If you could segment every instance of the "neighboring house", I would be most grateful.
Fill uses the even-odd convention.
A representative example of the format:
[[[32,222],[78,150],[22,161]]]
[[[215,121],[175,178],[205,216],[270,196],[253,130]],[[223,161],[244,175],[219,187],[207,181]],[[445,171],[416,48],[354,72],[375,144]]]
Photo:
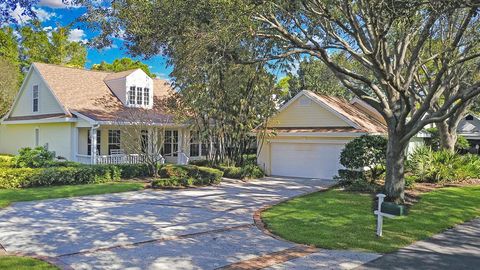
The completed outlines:
[[[332,179],[341,167],[339,162],[340,154],[346,143],[355,138],[365,134],[386,134],[386,125],[380,114],[370,106],[358,99],[354,99],[350,102],[342,99],[328,96],[320,96],[310,91],[302,91],[281,107],[275,116],[268,122],[266,135],[271,133],[275,136],[265,136],[265,140],[258,139],[258,165],[265,170],[266,175],[312,178]]]
[[[458,135],[460,135],[464,137],[469,141],[471,148],[468,152],[475,153],[479,154],[480,142],[480,118],[472,114],[468,114],[460,121],[457,130]]]
[[[56,154],[69,160],[90,164],[101,163],[137,163],[140,153],[124,153],[125,143],[148,143],[153,136],[163,136],[163,155],[167,162],[178,163],[187,163],[189,158],[200,158],[204,147],[190,135],[188,125],[175,123],[173,116],[163,113],[160,108],[160,102],[172,92],[167,81],[150,78],[140,69],[116,73],[86,70],[39,63],[34,63],[30,68],[9,113],[0,121],[0,153],[16,154],[21,147],[45,146]],[[136,142],[127,142],[123,140],[119,125],[131,125],[132,120],[127,118],[130,112],[136,108],[148,109],[148,119],[151,125],[157,127],[155,134],[141,134]],[[117,159],[122,154],[125,158]]]

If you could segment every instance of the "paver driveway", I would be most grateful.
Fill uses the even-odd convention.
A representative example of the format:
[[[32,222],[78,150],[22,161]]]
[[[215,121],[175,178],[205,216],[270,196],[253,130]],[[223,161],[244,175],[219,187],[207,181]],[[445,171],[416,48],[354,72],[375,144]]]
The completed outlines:
[[[213,269],[294,247],[295,244],[275,239],[264,234],[253,225],[253,212],[265,205],[330,186],[334,182],[325,180],[297,179],[267,178],[246,183],[227,181],[218,186],[178,190],[145,190],[145,191],[17,203],[0,211],[0,244],[10,253],[32,254],[50,257],[61,263],[76,269]],[[319,254],[313,254],[312,261],[318,263],[318,257],[325,257],[321,265],[325,267],[342,268],[350,268],[377,257],[378,255],[346,252],[334,252],[322,253],[319,249]],[[309,265],[308,260],[298,264]]]

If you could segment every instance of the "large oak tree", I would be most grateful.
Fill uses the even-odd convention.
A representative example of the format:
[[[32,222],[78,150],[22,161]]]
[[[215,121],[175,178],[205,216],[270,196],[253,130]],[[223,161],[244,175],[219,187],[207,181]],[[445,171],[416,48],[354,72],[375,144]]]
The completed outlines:
[[[320,60],[331,70],[344,86],[382,114],[388,126],[387,168],[385,186],[388,197],[397,202],[404,201],[404,168],[405,150],[410,139],[426,125],[446,120],[480,92],[480,82],[476,81],[464,85],[454,92],[452,86],[459,81],[460,71],[479,58],[479,1],[423,0],[396,1],[388,0],[285,0],[266,1],[258,0],[244,1],[200,0],[170,1],[166,0],[148,1],[132,0],[123,2],[115,2],[114,8],[91,9],[88,20],[103,29],[100,44],[108,45],[108,36],[122,31],[132,51],[147,56],[162,53],[169,55],[175,62],[177,49],[187,33],[196,37],[189,42],[201,41],[207,45],[214,33],[219,37],[225,35],[233,38],[223,44],[222,59],[233,59],[241,63],[257,63],[263,61],[269,65],[274,60],[288,61],[308,55]],[[357,71],[331,57],[335,51],[341,51],[353,62],[361,66],[366,73]],[[78,2],[94,8],[96,0],[78,0]],[[213,52],[220,47],[220,42],[211,47]],[[442,46],[438,46],[438,40],[442,40]]]

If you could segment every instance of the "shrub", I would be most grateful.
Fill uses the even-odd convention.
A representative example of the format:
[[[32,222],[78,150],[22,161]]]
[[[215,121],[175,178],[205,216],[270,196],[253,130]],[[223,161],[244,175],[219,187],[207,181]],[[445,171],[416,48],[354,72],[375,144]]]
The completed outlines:
[[[222,171],[213,168],[205,167],[200,167],[192,165],[180,166],[182,165],[166,165],[161,168],[159,174],[162,179],[158,179],[161,183],[156,184],[152,184],[152,186],[167,186],[168,183],[171,183],[170,186],[182,186],[203,185],[216,184],[220,183],[223,173]],[[164,179],[171,179],[165,183],[160,181]],[[157,180],[153,181],[156,182]]]
[[[416,182],[421,182],[442,183],[460,181],[480,177],[480,158],[477,156],[468,154],[463,156],[458,154],[443,150],[435,151],[430,147],[419,147],[411,154],[407,163],[407,175]]]
[[[368,181],[369,175],[368,177],[368,172],[363,171],[347,170],[343,169],[338,171],[338,176],[335,176],[334,179],[338,180],[338,185],[339,185],[350,191],[369,192],[375,192],[379,190],[381,186],[374,182]]]
[[[149,168],[147,164],[121,164],[115,166],[120,169],[121,174],[121,178],[125,179],[136,178],[146,177],[150,176],[150,172]]]
[[[254,164],[250,164],[241,168],[241,173],[242,179],[251,179],[260,178],[264,177],[264,173],[263,171],[258,165]]]
[[[55,152],[49,151],[44,147],[37,147],[33,149],[28,147],[19,150],[19,155],[15,156],[13,161],[16,167],[25,168],[36,168],[45,167],[53,162],[55,157]]]
[[[83,184],[102,183],[120,180],[120,169],[112,165],[95,165],[91,166],[83,165],[85,166],[67,167],[61,167],[39,168],[34,169],[30,168],[0,168],[0,188],[20,188],[59,185],[72,185]]]
[[[371,180],[376,180],[384,171],[386,160],[387,139],[382,136],[376,136],[364,135],[347,143],[341,153],[340,162],[344,167],[350,170],[358,170],[367,167],[370,171]]]
[[[434,128],[429,128],[425,130],[430,134],[430,138],[426,139],[426,145],[430,147],[435,151],[441,150],[440,149],[440,137],[439,132],[437,128],[433,127]],[[470,144],[467,139],[463,136],[458,134],[455,146],[456,151],[457,150],[467,150],[470,148]]]
[[[236,179],[242,179],[242,169],[241,167],[229,166],[218,166],[218,169],[224,172],[224,177]]]
[[[28,186],[28,182],[32,180],[35,175],[39,174],[42,169],[20,168],[0,168],[0,189],[10,189],[23,187]]]

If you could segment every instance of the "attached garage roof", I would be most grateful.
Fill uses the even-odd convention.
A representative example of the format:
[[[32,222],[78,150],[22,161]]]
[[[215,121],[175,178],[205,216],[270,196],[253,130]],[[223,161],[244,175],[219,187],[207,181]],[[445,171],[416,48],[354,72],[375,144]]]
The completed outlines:
[[[273,128],[268,128],[272,131],[288,133],[298,133],[311,132],[332,133],[346,132],[357,133],[368,133],[383,134],[387,132],[386,124],[378,118],[378,116],[369,113],[368,110],[362,110],[353,104],[347,100],[341,98],[316,94],[310,91],[304,90],[299,93],[282,107],[279,111],[279,114],[281,112],[294,103],[294,101],[302,96],[307,97],[319,105],[328,110],[332,114],[345,121],[346,126],[338,127],[327,126],[323,127],[314,126],[308,127],[277,126]]]

